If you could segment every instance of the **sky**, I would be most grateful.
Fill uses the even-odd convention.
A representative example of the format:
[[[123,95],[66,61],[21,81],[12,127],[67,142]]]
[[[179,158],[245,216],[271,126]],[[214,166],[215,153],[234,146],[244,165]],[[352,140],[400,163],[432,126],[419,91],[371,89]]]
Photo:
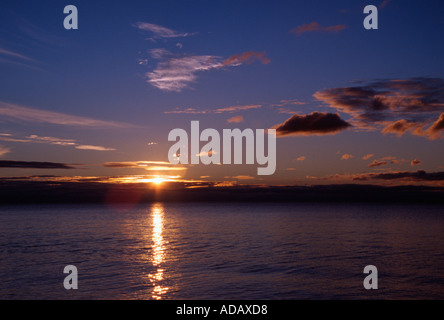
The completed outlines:
[[[444,185],[444,19],[444,5],[440,0],[292,1],[83,1],[40,1],[3,0],[0,7],[0,178],[81,181],[95,176],[113,182],[206,181],[220,184],[303,185],[350,183],[388,185]],[[199,120],[201,128],[228,129],[277,129],[277,168],[273,175],[257,176],[257,165],[173,165],[168,162],[169,132],[179,127],[189,132],[192,120]],[[370,4],[378,7],[378,30],[366,30],[363,25],[365,6]],[[67,4],[78,8],[78,29],[65,30],[63,23],[66,16],[62,11]]]

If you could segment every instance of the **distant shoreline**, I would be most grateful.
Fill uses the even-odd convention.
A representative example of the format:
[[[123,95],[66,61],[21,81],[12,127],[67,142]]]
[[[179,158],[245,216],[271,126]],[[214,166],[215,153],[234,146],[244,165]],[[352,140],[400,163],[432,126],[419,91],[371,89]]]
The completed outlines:
[[[328,185],[306,186],[238,186],[220,187],[208,185],[203,185],[198,188],[192,188],[186,183],[166,183],[161,187],[157,188],[150,184],[135,183],[131,184],[119,184],[88,182],[62,182],[0,181],[0,205],[90,203],[139,203],[162,202],[229,202],[264,203],[269,202],[310,203],[393,203],[444,204],[444,188],[440,187],[416,186],[393,186],[389,187],[372,185]]]

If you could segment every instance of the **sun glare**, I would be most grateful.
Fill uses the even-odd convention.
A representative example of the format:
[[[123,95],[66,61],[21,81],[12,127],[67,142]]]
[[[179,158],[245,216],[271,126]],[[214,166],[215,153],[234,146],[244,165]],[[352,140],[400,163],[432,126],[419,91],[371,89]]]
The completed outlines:
[[[163,184],[162,183],[166,180],[162,179],[164,178],[159,177],[151,179],[151,182],[157,185]]]

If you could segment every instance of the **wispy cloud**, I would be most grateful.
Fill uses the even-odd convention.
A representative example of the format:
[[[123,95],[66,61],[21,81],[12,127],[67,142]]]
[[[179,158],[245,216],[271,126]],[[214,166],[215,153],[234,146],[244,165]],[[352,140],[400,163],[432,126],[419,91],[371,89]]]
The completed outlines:
[[[22,161],[0,161],[0,168],[23,168],[27,169],[31,168],[38,169],[74,169],[76,168],[72,166],[67,164],[62,163],[44,162]]]
[[[268,64],[272,61],[266,57],[265,53],[249,51],[239,55],[235,55],[225,60],[218,56],[208,55],[176,56],[164,49],[154,49],[150,51],[152,58],[160,60],[152,72],[146,73],[147,82],[159,89],[166,91],[181,92],[184,88],[188,88],[190,84],[196,82],[198,73],[222,68],[239,66],[245,63],[251,63],[257,60],[264,64]]]
[[[325,27],[321,26],[318,22],[311,22],[311,23],[299,26],[295,28],[290,30],[290,33],[292,33],[300,35],[304,33],[311,32],[323,32],[336,33],[346,29],[346,26],[342,24],[329,26]]]
[[[262,105],[254,104],[250,104],[252,105],[243,105],[233,106],[222,108],[217,109],[213,112],[218,113],[222,113],[229,112],[227,113],[243,111],[253,109],[257,109],[262,107]]]
[[[9,153],[10,151],[10,149],[2,146],[0,144],[0,157],[5,155]]]
[[[262,105],[256,104],[251,104],[249,105],[239,105],[220,108],[214,109],[203,109],[205,110],[188,107],[183,109],[177,108],[173,110],[163,112],[166,114],[213,114],[232,113],[250,110],[253,109],[258,109],[262,107]]]
[[[143,169],[149,171],[180,171],[187,170],[187,168],[183,166],[172,165],[170,162],[160,161],[128,161],[124,162],[107,162],[103,164],[104,167],[111,168],[122,169],[120,168]]]
[[[218,61],[217,63],[218,57],[206,55],[208,56],[193,56],[177,58],[173,58],[162,61],[158,64],[155,70],[146,74],[149,83],[155,87],[162,90],[179,92],[183,89],[189,86],[189,84],[195,82],[197,78],[196,72],[208,71],[212,69],[218,68],[222,65]]]
[[[85,150],[102,151],[114,151],[117,149],[111,148],[109,148],[101,146],[87,145],[79,145],[75,146],[76,149]]]
[[[138,22],[133,25],[140,30],[148,32],[152,34],[152,38],[148,38],[153,40],[155,39],[172,38],[185,37],[190,36],[196,34],[194,33],[184,33],[178,32],[168,28],[158,25],[150,23],[144,22]]]
[[[387,4],[392,0],[385,0],[377,7],[382,8],[383,8],[387,6]]]
[[[95,119],[79,116],[70,115],[58,112],[42,110],[33,108],[26,107],[14,104],[3,102],[0,101],[0,116],[2,116],[2,120],[16,120],[27,122],[52,124],[57,125],[74,126],[96,128],[116,128],[135,127],[135,126],[127,123],[112,121],[97,120]]]
[[[373,157],[375,155],[373,154],[368,154],[362,157],[363,160],[367,160]]]
[[[0,49],[0,55],[1,55],[27,61],[33,61],[35,60],[31,58],[21,54],[14,52],[1,48]]]
[[[79,144],[76,140],[72,139],[66,139],[54,137],[41,136],[35,135],[30,135],[25,138],[17,138],[9,134],[7,135],[0,135],[0,140],[5,141],[11,142],[28,143],[34,143],[49,144],[53,145],[74,147],[77,149],[85,150],[104,151],[113,151],[117,149],[104,147],[103,146],[85,145]]]

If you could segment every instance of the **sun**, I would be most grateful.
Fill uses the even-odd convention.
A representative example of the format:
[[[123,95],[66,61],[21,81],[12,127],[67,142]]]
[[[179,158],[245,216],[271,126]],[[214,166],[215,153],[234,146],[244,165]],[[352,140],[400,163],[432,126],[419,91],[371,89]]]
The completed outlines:
[[[160,177],[156,177],[156,178],[151,179],[151,182],[155,184],[155,185],[159,185],[163,183],[165,181],[164,179]]]

